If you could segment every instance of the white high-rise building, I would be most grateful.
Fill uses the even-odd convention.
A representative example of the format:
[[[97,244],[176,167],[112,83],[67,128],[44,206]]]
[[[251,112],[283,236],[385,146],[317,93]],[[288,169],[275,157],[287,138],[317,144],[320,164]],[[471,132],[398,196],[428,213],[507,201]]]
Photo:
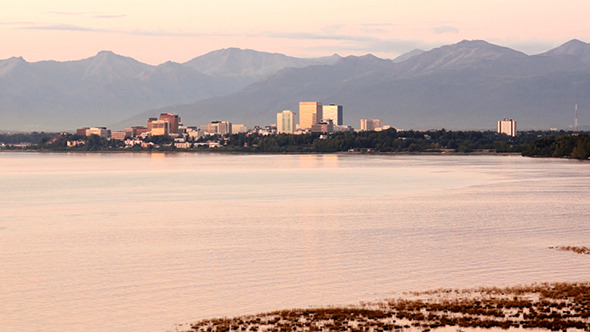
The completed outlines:
[[[277,113],[277,133],[287,133],[291,134],[295,132],[296,128],[296,124],[295,117],[296,113],[289,110],[284,110],[284,111]]]
[[[340,105],[331,104],[329,105],[323,105],[322,112],[322,121],[332,120],[332,123],[336,126],[342,126],[343,124],[343,107]]]
[[[511,119],[507,118],[504,118],[506,119],[497,122],[497,133],[500,133],[508,135],[513,137],[516,136],[516,122]]]

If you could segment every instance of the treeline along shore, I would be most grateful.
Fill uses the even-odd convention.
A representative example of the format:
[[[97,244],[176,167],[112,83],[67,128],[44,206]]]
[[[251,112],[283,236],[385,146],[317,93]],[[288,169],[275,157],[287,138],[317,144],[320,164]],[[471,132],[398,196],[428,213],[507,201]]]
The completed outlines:
[[[532,157],[547,157],[572,158],[584,160],[590,158],[590,137],[587,133],[575,134],[565,131],[523,131],[514,137],[490,131],[452,131],[443,129],[426,131],[398,131],[393,128],[382,131],[340,132],[328,134],[320,134],[314,133],[298,135],[289,134],[267,135],[255,133],[245,133],[225,135],[212,135],[199,137],[181,144],[169,136],[157,136],[147,137],[132,145],[122,140],[108,139],[93,135],[89,136],[61,133],[0,134],[0,141],[3,150],[60,151],[84,152],[95,151],[105,152],[110,151],[207,151],[253,153],[328,153],[347,152],[380,153],[512,153]],[[27,144],[21,142],[36,142]]]

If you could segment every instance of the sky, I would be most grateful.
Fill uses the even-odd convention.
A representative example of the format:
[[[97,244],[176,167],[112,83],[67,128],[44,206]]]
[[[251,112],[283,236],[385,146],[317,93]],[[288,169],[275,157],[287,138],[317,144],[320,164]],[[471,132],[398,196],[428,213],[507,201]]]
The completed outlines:
[[[481,39],[498,45],[505,46],[530,54],[539,54],[574,38],[590,43],[590,1],[586,0],[348,0],[166,0],[3,0],[0,16],[0,59],[21,56],[29,62],[48,60],[68,61],[92,57],[102,50],[109,50],[154,65],[170,61],[182,63],[211,51],[232,47],[284,54],[299,57],[329,56],[336,53],[342,56],[371,54],[390,59],[415,49],[427,50],[465,40]]]

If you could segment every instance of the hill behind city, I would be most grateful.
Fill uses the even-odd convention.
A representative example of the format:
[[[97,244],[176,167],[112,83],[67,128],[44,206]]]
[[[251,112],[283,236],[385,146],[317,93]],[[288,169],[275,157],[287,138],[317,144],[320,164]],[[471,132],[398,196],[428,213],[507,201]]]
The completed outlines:
[[[539,55],[529,55],[483,41],[465,41],[424,52],[417,49],[395,60],[381,59],[371,55],[306,59],[251,50],[229,49],[214,51],[182,64],[169,62],[154,67],[105,50],[88,59],[66,62],[46,61],[30,63],[19,57],[0,61],[0,130],[70,130],[83,126],[107,126],[117,129],[132,125],[144,125],[148,116],[164,112],[178,112],[186,125],[205,124],[213,120],[226,120],[251,126],[271,124],[276,121],[276,113],[284,109],[297,110],[299,101],[316,101],[344,105],[344,123],[357,127],[360,118],[382,118],[386,124],[399,128],[493,129],[496,121],[506,117],[514,118],[522,129],[570,128],[573,123],[575,101],[579,104],[579,122],[581,127],[590,123],[590,116],[585,110],[590,108],[590,44],[574,40]]]

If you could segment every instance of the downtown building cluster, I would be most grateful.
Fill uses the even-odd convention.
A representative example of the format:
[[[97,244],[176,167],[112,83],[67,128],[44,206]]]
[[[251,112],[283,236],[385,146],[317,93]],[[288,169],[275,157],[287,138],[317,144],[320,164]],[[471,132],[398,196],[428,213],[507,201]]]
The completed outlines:
[[[159,117],[149,117],[146,126],[133,126],[121,131],[111,131],[104,127],[83,127],[76,130],[76,135],[89,137],[93,135],[110,140],[118,140],[124,142],[126,147],[139,146],[147,148],[155,144],[150,139],[164,136],[172,139],[176,148],[189,148],[199,146],[214,147],[219,146],[223,142],[207,139],[203,142],[199,142],[201,137],[218,135],[222,137],[228,135],[242,133],[254,133],[262,135],[283,134],[301,134],[314,133],[327,134],[335,132],[350,131],[354,130],[351,126],[345,125],[343,119],[344,113],[342,105],[332,104],[325,105],[317,101],[301,101],[299,105],[298,114],[290,110],[284,110],[276,114],[276,124],[269,125],[264,127],[256,126],[250,130],[244,124],[234,124],[229,121],[213,121],[203,126],[185,126],[178,114],[170,113],[161,113]],[[360,119],[360,131],[377,131],[386,130],[393,127],[383,124],[382,119]],[[497,133],[516,136],[516,122],[507,118],[497,122]],[[69,147],[85,144],[84,140],[74,140],[66,142]]]
[[[228,121],[213,121],[207,125],[199,126],[184,126],[179,115],[172,113],[161,113],[159,117],[152,117],[148,118],[146,126],[133,126],[121,131],[113,131],[109,130],[105,127],[83,127],[76,130],[76,135],[88,137],[94,135],[106,139],[124,141],[126,146],[141,146],[143,149],[155,145],[151,142],[147,142],[147,138],[162,137],[166,136],[174,139],[174,146],[178,148],[190,148],[193,142],[200,137],[210,135],[228,135],[234,133],[247,132],[247,127],[241,124],[233,124]],[[86,143],[82,140],[68,141],[68,147]],[[206,146],[216,146],[216,143],[207,143]]]
[[[173,138],[175,146],[179,148],[188,148],[195,145],[189,143],[197,141],[200,137],[216,135],[222,136],[240,133],[255,133],[263,135],[279,134],[283,133],[292,134],[320,133],[325,134],[341,131],[354,131],[352,127],[343,124],[343,106],[335,104],[322,105],[322,102],[299,102],[299,118],[297,113],[287,110],[277,113],[277,123],[263,127],[255,126],[250,129],[242,124],[234,124],[229,121],[213,121],[208,124],[199,126],[185,126],[178,114],[170,113],[161,113],[159,117],[148,117],[146,126],[133,126],[120,131],[112,131],[104,127],[83,127],[76,130],[76,135],[89,137],[93,135],[106,139],[124,141],[126,146],[132,146],[139,145],[145,148],[154,143],[146,142],[147,138],[166,136]],[[360,119],[361,130],[383,130],[391,127],[383,125],[382,119]],[[68,141],[68,147],[84,144],[84,140]],[[217,144],[209,142],[205,144],[212,147]]]
[[[312,101],[299,102],[299,121],[297,125],[297,113],[290,110],[285,110],[277,114],[276,133],[296,134],[313,133],[330,133],[340,131],[353,131],[352,127],[343,124],[343,106],[334,104],[322,105],[322,102]],[[383,126],[381,119],[361,119],[361,126],[360,130],[381,130],[391,128],[388,126]],[[367,127],[367,123],[372,124]]]

